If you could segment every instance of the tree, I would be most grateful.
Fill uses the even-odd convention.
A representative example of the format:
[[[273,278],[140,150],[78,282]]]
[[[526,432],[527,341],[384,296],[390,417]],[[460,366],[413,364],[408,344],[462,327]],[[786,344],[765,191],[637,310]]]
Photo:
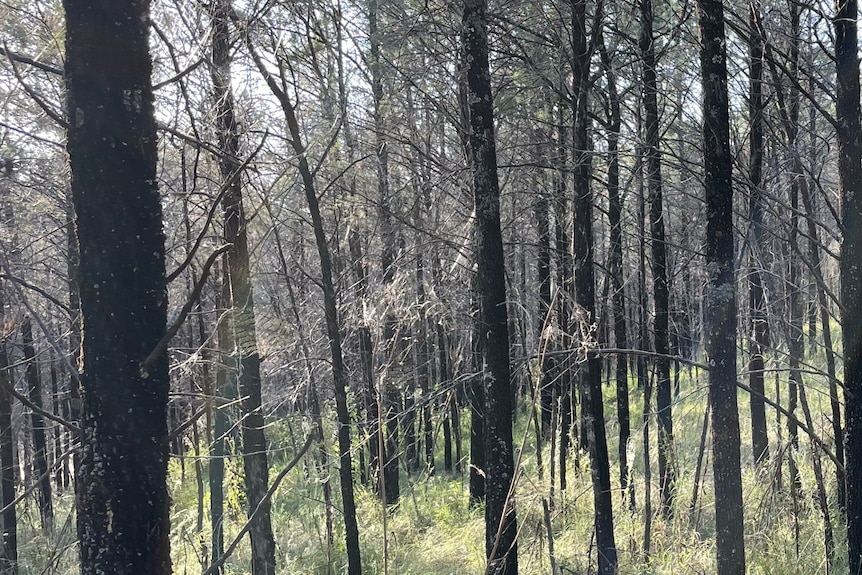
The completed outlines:
[[[505,269],[500,221],[500,205],[494,125],[493,102],[488,53],[487,8],[485,0],[465,0],[462,22],[462,41],[466,61],[475,212],[476,220],[475,228],[477,247],[477,292],[479,299],[479,321],[483,355],[485,460],[485,539],[489,573],[511,575],[518,574],[517,537],[517,522],[513,496],[514,468],[512,440],[512,388],[509,363],[509,342],[506,297]]]
[[[742,575],[745,571],[745,549],[743,535],[743,506],[740,464],[740,436],[737,404],[736,333],[737,325],[734,274],[734,250],[732,160],[729,139],[729,118],[723,0],[698,0],[699,23],[701,43],[700,58],[703,88],[703,152],[707,217],[706,238],[706,260],[708,280],[705,308],[705,345],[709,368],[709,397],[711,408],[717,561],[717,572],[722,575]]]
[[[834,20],[835,34],[835,57],[837,80],[836,109],[836,125],[838,148],[839,192],[841,203],[841,221],[843,233],[840,263],[841,286],[840,291],[844,371],[846,425],[845,450],[847,498],[846,506],[849,571],[851,575],[862,575],[862,465],[862,328],[862,261],[858,258],[862,245],[862,144],[858,141],[862,127],[860,120],[860,92],[857,35],[858,4],[855,0],[836,2],[837,13]]]
[[[653,273],[653,289],[655,308],[655,320],[654,327],[657,374],[656,396],[658,427],[658,457],[660,481],[661,511],[664,516],[670,516],[674,497],[675,479],[673,456],[673,427],[671,394],[669,347],[669,294],[661,165],[660,142],[660,130],[657,97],[656,59],[653,29],[653,8],[651,0],[641,0],[641,29],[639,41],[643,71],[643,101],[646,144],[646,171],[650,205],[650,224]]]
[[[77,520],[82,574],[171,574],[169,504],[166,481],[168,456],[167,409],[169,386],[167,354],[163,351],[146,362],[165,334],[167,301],[161,204],[156,182],[156,135],[148,42],[150,1],[138,0],[105,3],[88,0],[64,0],[66,27],[67,148],[71,165],[71,183],[80,256],[79,281],[83,331],[83,356],[80,466],[77,470]]]
[[[273,575],[276,567],[275,546],[270,513],[271,504],[266,496],[269,469],[261,393],[260,356],[258,351],[248,245],[247,220],[243,204],[242,181],[238,174],[241,169],[239,158],[239,136],[230,81],[230,0],[220,0],[212,4],[212,78],[217,109],[215,120],[219,146],[219,166],[221,178],[227,189],[222,201],[224,210],[224,239],[228,245],[226,273],[230,286],[233,345],[237,370],[237,385],[241,401],[244,479],[248,497],[252,551],[252,572],[256,575]]]
[[[768,440],[764,396],[765,392],[764,377],[764,352],[769,344],[769,329],[763,280],[761,276],[761,245],[763,241],[763,227],[764,212],[761,189],[763,165],[764,126],[763,111],[763,42],[758,21],[757,6],[754,2],[750,5],[749,28],[749,104],[750,144],[748,173],[749,187],[749,218],[752,224],[752,254],[753,269],[749,276],[749,312],[752,336],[749,369],[749,385],[753,391],[749,396],[750,402],[753,454],[755,461],[764,461],[768,455]]]
[[[246,42],[255,64],[282,109],[291,145],[298,158],[298,169],[310,217],[320,264],[321,277],[319,284],[323,294],[326,332],[329,343],[338,425],[339,473],[342,500],[349,575],[360,575],[362,571],[353,477],[350,431],[350,414],[347,399],[348,379],[343,357],[341,330],[338,313],[337,296],[333,279],[333,263],[314,179],[314,174],[309,164],[294,105],[287,93],[280,87],[287,85],[284,67],[279,67],[280,76],[278,80],[269,72],[257,52],[250,37],[246,35]]]
[[[38,495],[40,516],[44,533],[49,534],[53,528],[53,511],[51,481],[48,467],[46,438],[44,418],[41,413],[34,410],[31,414],[31,422],[34,452],[33,457],[34,472],[38,486]],[[27,362],[26,371],[27,386],[31,403],[38,409],[42,409],[42,385],[33,342],[32,323],[29,317],[25,317],[22,323],[22,346],[25,358]]]
[[[573,64],[572,69],[572,103],[574,123],[572,144],[575,151],[573,191],[573,224],[574,298],[578,309],[571,320],[582,323],[579,332],[588,334],[593,324],[597,322],[595,289],[595,256],[593,234],[593,196],[590,181],[590,163],[588,130],[590,122],[588,114],[590,57],[592,49],[588,40],[586,28],[587,18],[585,1],[579,0],[572,3]],[[617,572],[617,554],[614,532],[612,494],[601,385],[601,359],[592,353],[586,360],[586,365],[579,370],[582,399],[581,407],[584,424],[582,431],[586,436],[590,459],[594,506],[594,520],[598,558],[598,572],[603,575],[609,575]],[[570,327],[570,335],[577,333],[574,325]]]

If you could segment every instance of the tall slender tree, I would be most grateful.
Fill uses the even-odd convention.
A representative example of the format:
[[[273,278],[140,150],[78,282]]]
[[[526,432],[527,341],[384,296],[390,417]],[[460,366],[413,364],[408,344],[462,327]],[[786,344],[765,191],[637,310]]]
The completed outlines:
[[[658,428],[658,457],[660,484],[661,511],[664,516],[670,515],[673,503],[675,478],[673,458],[673,427],[669,352],[669,291],[667,267],[667,247],[665,239],[665,223],[663,201],[663,189],[660,148],[660,129],[657,97],[658,93],[655,46],[653,28],[653,6],[651,0],[641,0],[641,26],[639,42],[642,63],[644,122],[645,134],[646,176],[649,193],[653,290],[655,310],[654,331],[655,352],[660,355],[655,359],[657,376],[656,401]]]
[[[837,78],[836,110],[838,151],[839,191],[842,206],[841,217],[843,235],[840,264],[841,285],[840,290],[844,368],[846,435],[845,463],[847,494],[846,506],[849,571],[851,575],[862,575],[862,477],[862,260],[858,257],[862,246],[862,143],[858,140],[862,129],[860,122],[860,93],[857,21],[858,17],[858,4],[856,0],[836,1],[835,30],[835,58]]]
[[[764,222],[764,211],[761,188],[763,165],[764,130],[763,69],[763,40],[760,29],[757,3],[751,3],[749,7],[749,114],[750,130],[748,179],[749,191],[749,217],[752,229],[751,246],[752,271],[749,275],[749,310],[751,337],[749,369],[749,385],[753,391],[749,396],[750,403],[753,457],[755,461],[763,461],[768,455],[768,441],[764,395],[765,391],[764,376],[764,352],[769,344],[768,317],[761,268],[761,246],[763,242]]]
[[[48,466],[48,454],[44,419],[41,413],[33,410],[30,417],[31,421],[33,444],[33,469],[38,487],[38,497],[40,516],[44,533],[50,533],[53,529],[53,508],[51,482]],[[25,317],[22,323],[22,345],[26,366],[26,376],[29,399],[36,408],[43,409],[42,387],[38,364],[36,358],[32,329],[32,323],[29,317]]]
[[[239,134],[231,85],[231,72],[230,0],[218,0],[212,4],[212,77],[216,107],[215,124],[220,149],[219,166],[221,178],[228,186],[223,200],[224,218],[224,240],[230,247],[227,253],[227,275],[230,287],[232,326],[237,369],[237,382],[242,413],[240,426],[242,433],[244,478],[249,507],[252,572],[256,575],[274,575],[276,566],[275,545],[270,514],[271,504],[267,497],[269,465],[262,408],[260,358],[257,343],[254,302],[251,279],[247,221],[243,202],[242,179],[236,175],[241,168],[239,157]]]
[[[509,363],[509,344],[504,257],[500,220],[500,204],[489,57],[487,6],[485,0],[465,0],[462,22],[462,41],[467,64],[466,72],[469,95],[470,146],[472,150],[473,185],[476,226],[478,291],[483,360],[486,474],[485,482],[486,496],[485,526],[486,552],[489,565],[485,572],[503,575],[518,575],[517,524],[513,493],[514,467],[512,440],[512,388]]]
[[[732,159],[729,138],[729,115],[724,10],[722,0],[698,0],[700,39],[700,59],[703,88],[703,148],[707,220],[706,237],[706,259],[708,279],[705,313],[706,352],[709,365],[709,396],[711,408],[717,561],[717,572],[722,575],[742,575],[745,571],[745,548],[743,536],[743,506],[740,461],[740,438],[737,399],[736,335],[737,327],[734,275],[734,249]]]
[[[573,231],[574,293],[578,310],[572,320],[580,322],[585,327],[597,322],[595,288],[593,224],[593,196],[590,182],[589,123],[588,109],[590,56],[592,49],[587,34],[587,1],[577,0],[572,3],[572,102],[574,122],[572,144],[576,153],[573,172]],[[612,494],[601,385],[601,359],[594,354],[587,358],[585,368],[579,369],[582,418],[584,425],[582,431],[586,438],[590,458],[594,505],[594,521],[598,554],[598,572],[602,575],[616,574],[618,560],[614,532]],[[590,329],[578,329],[582,333],[588,333]],[[572,325],[570,332],[575,334],[576,330]]]

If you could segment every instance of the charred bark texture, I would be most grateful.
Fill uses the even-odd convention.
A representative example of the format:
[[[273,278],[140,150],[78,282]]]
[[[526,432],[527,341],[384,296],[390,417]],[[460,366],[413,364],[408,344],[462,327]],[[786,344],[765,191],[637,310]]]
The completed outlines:
[[[512,406],[513,396],[510,373],[504,257],[500,220],[500,198],[494,129],[493,102],[489,64],[486,2],[482,0],[465,0],[462,20],[463,48],[466,57],[469,94],[470,144],[473,154],[473,185],[476,221],[477,265],[480,334],[483,348],[483,378],[485,417],[484,424],[486,508],[485,512],[486,554],[489,564],[488,573],[504,575],[518,575],[516,511],[510,492],[514,478],[514,463],[512,441]]]
[[[709,397],[711,405],[716,526],[717,572],[723,575],[742,575],[745,571],[745,551],[743,533],[742,487],[740,465],[740,440],[736,385],[737,378],[736,349],[737,313],[734,282],[734,250],[732,162],[729,140],[729,121],[726,54],[723,6],[721,0],[698,0],[701,45],[700,56],[702,76],[704,121],[703,126],[707,221],[706,250],[708,281],[705,309],[705,344],[709,367]]]
[[[835,31],[835,56],[837,76],[837,92],[836,109],[839,177],[839,192],[842,204],[842,225],[843,237],[840,266],[844,368],[846,431],[845,443],[847,499],[846,506],[848,536],[849,570],[850,575],[862,575],[862,260],[859,256],[862,245],[862,144],[859,139],[862,128],[860,124],[860,94],[857,31],[858,4],[856,0],[836,1],[837,13],[834,21]]]
[[[166,481],[168,456],[167,413],[169,385],[167,353],[160,353],[149,366],[142,364],[165,333],[166,317],[165,251],[160,199],[156,184],[156,130],[151,83],[151,63],[148,46],[149,1],[97,2],[89,0],[65,0],[66,28],[67,147],[71,164],[71,183],[80,256],[78,281],[83,322],[83,355],[80,465],[77,470],[77,520],[82,575],[147,573],[157,575],[171,573],[169,503]]]

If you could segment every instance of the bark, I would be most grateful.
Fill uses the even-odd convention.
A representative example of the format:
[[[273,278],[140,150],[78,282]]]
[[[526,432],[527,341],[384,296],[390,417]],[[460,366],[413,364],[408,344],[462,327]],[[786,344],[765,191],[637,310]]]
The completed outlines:
[[[469,91],[470,143],[473,154],[473,186],[476,218],[477,272],[481,335],[483,350],[483,383],[485,399],[485,422],[486,480],[485,538],[488,563],[487,573],[513,575],[518,574],[517,537],[517,524],[514,499],[510,494],[514,479],[514,465],[512,435],[512,391],[509,362],[509,340],[506,301],[505,269],[500,221],[500,205],[489,58],[486,0],[465,0],[462,23],[463,50],[467,60],[467,79]]]
[[[580,316],[577,320],[590,325],[597,321],[595,298],[594,246],[592,221],[593,215],[593,201],[590,180],[588,125],[589,51],[586,32],[586,0],[576,0],[572,5],[573,45],[573,101],[574,111],[573,149],[577,151],[574,167],[573,227],[575,300]],[[612,495],[601,386],[601,358],[592,354],[581,369],[582,380],[580,384],[583,400],[581,406],[590,459],[593,490],[598,570],[601,575],[617,573],[617,554],[614,532]]]
[[[626,311],[622,246],[622,201],[620,196],[619,177],[620,168],[618,151],[621,122],[620,98],[617,89],[615,72],[613,68],[613,61],[602,40],[599,45],[608,85],[609,114],[608,147],[608,215],[610,230],[610,252],[612,290],[612,309],[614,329],[614,343],[618,349],[628,349]],[[617,412],[617,419],[619,427],[618,457],[620,469],[620,485],[632,509],[635,505],[634,484],[630,481],[627,454],[631,431],[628,380],[628,362],[625,356],[617,356],[615,363],[615,373]]]
[[[30,417],[32,430],[33,448],[33,468],[37,485],[38,502],[43,532],[47,534],[51,533],[53,529],[53,513],[51,479],[48,469],[48,453],[44,419],[41,414],[33,411]],[[35,354],[31,322],[28,316],[22,322],[22,345],[26,367],[26,378],[30,401],[37,407],[41,409],[43,405],[42,396],[42,386]]]
[[[269,466],[262,408],[260,362],[256,339],[255,316],[248,247],[247,222],[243,204],[242,178],[235,175],[242,168],[239,159],[239,136],[231,88],[230,21],[230,0],[220,0],[212,5],[212,78],[217,109],[215,121],[220,150],[219,165],[222,182],[232,181],[223,198],[225,242],[231,246],[227,253],[228,270],[227,275],[230,283],[232,324],[238,373],[237,383],[242,413],[240,429],[242,434],[244,479],[249,508],[251,547],[251,567],[253,575],[274,575],[276,567],[275,544],[271,520],[271,502],[265,497],[269,481]]]
[[[655,353],[665,356],[669,355],[669,292],[663,206],[663,186],[661,168],[659,122],[657,96],[656,60],[653,33],[653,9],[651,0],[641,0],[641,28],[639,41],[643,72],[643,101],[646,139],[646,172],[649,194],[653,289],[655,309],[654,330]],[[655,359],[657,373],[656,404],[658,427],[658,462],[660,481],[661,514],[667,518],[671,513],[674,498],[675,480],[673,457],[673,427],[671,395],[670,359],[660,356]]]
[[[712,424],[717,562],[717,572],[723,575],[742,575],[745,571],[739,420],[737,404],[736,330],[737,326],[734,275],[734,251],[732,159],[729,142],[729,121],[726,54],[723,5],[721,0],[698,0],[701,45],[700,58],[702,76],[704,121],[703,126],[707,224],[706,237],[706,258],[708,277],[707,295],[705,305],[705,344],[709,367],[709,390]]]
[[[845,440],[847,500],[846,506],[849,565],[849,575],[862,575],[862,324],[862,260],[858,257],[862,250],[862,143],[858,140],[862,129],[860,125],[860,94],[857,32],[858,4],[856,0],[836,1],[835,34],[835,57],[837,77],[836,111],[838,151],[839,193],[842,205],[841,218],[843,236],[840,265],[841,286],[840,291],[844,370],[846,433]]]
[[[226,436],[230,432],[229,403],[235,398],[237,367],[234,355],[230,352],[234,346],[232,334],[231,316],[224,313],[230,301],[230,287],[228,278],[224,274],[219,294],[216,295],[216,312],[220,320],[216,328],[218,347],[215,387],[214,391],[213,438],[209,463],[210,510],[211,528],[211,565],[217,565],[215,575],[221,575],[225,571],[219,563],[224,554],[224,504],[225,496],[224,489],[226,450]]]
[[[80,462],[77,472],[77,521],[82,575],[148,573],[154,575],[171,573],[169,503],[166,481],[168,456],[167,410],[169,386],[167,353],[159,353],[149,365],[142,365],[165,333],[167,300],[161,206],[156,183],[156,126],[153,114],[150,55],[148,50],[149,2],[145,0],[109,3],[86,0],[63,0],[66,16],[66,60],[65,73],[69,118],[67,139],[80,259],[78,281],[84,330]]]
[[[753,457],[757,463],[768,459],[768,441],[765,405],[762,397],[765,393],[763,353],[769,344],[768,315],[761,271],[760,250],[762,244],[764,213],[760,187],[762,179],[764,130],[763,113],[764,104],[762,91],[763,73],[763,42],[758,21],[757,7],[753,2],[749,8],[749,100],[750,146],[748,175],[749,185],[749,217],[752,229],[751,247],[753,268],[749,276],[749,309],[751,337],[749,371],[749,386],[757,393],[749,394],[751,419]]]

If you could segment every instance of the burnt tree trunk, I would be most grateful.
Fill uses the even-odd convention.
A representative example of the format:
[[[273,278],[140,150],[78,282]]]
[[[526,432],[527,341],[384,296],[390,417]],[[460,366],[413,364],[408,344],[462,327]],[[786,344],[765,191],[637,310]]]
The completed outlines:
[[[655,350],[658,355],[655,360],[657,374],[656,393],[656,410],[658,426],[658,458],[661,510],[664,517],[671,515],[674,496],[675,480],[673,457],[673,428],[669,349],[669,293],[663,205],[663,186],[661,168],[659,121],[657,95],[656,59],[653,34],[653,9],[651,0],[641,0],[641,17],[640,46],[643,72],[643,100],[646,142],[646,176],[649,193],[653,289],[655,310],[654,329]]]
[[[850,575],[862,575],[862,261],[859,256],[862,245],[862,144],[859,139],[862,128],[860,124],[860,94],[857,31],[858,4],[856,0],[836,2],[837,13],[835,20],[835,55],[837,78],[836,112],[838,152],[839,190],[842,206],[842,222],[843,236],[840,265],[844,372],[846,429],[845,443],[847,500],[846,504],[849,569]]]
[[[743,533],[742,487],[740,465],[740,439],[736,384],[737,379],[736,350],[737,313],[735,296],[732,161],[729,140],[729,120],[725,32],[722,0],[698,0],[701,45],[700,58],[702,75],[704,120],[703,125],[707,225],[706,236],[706,261],[709,280],[705,305],[705,345],[709,366],[709,393],[712,423],[717,563],[717,572],[723,575],[742,575],[745,571],[745,551]]]
[[[749,217],[752,227],[751,250],[752,269],[749,278],[749,311],[751,336],[749,370],[749,386],[754,392],[749,395],[750,404],[753,454],[755,462],[765,461],[768,457],[768,440],[765,405],[764,360],[763,353],[769,344],[768,317],[761,268],[760,248],[763,241],[764,208],[760,188],[762,180],[764,132],[763,111],[764,105],[762,89],[763,77],[763,40],[758,22],[757,7],[753,2],[750,6],[749,31],[749,102],[750,146],[748,176],[749,184]]]
[[[483,357],[483,378],[485,417],[484,425],[486,506],[485,513],[486,556],[488,560],[488,573],[504,575],[518,575],[516,511],[510,492],[514,479],[514,465],[512,435],[512,390],[509,361],[509,344],[504,257],[500,220],[500,205],[489,58],[486,4],[485,0],[465,0],[462,22],[462,43],[467,62],[467,78],[469,94],[470,145],[473,153],[473,187],[475,203],[478,295]]]
[[[69,119],[67,140],[80,260],[78,279],[83,327],[83,354],[80,464],[77,470],[77,521],[82,575],[147,573],[152,575],[171,574],[169,504],[166,481],[168,457],[167,409],[169,388],[168,359],[164,351],[147,360],[165,334],[167,297],[165,275],[165,252],[160,199],[156,183],[157,144],[148,42],[150,1],[104,2],[85,0],[63,0],[66,16],[66,58],[65,73]]]
[[[574,110],[573,147],[576,153],[573,172],[574,178],[573,208],[574,218],[573,234],[574,290],[578,312],[575,319],[588,325],[596,321],[593,225],[592,227],[593,201],[590,179],[588,96],[590,50],[586,30],[586,0],[576,0],[572,4],[573,54],[573,106]],[[590,355],[580,370],[580,387],[583,399],[581,406],[584,424],[582,430],[586,437],[590,460],[594,502],[594,519],[598,557],[598,574],[609,575],[617,573],[617,553],[614,534],[612,493],[601,387],[601,359],[596,355]]]

